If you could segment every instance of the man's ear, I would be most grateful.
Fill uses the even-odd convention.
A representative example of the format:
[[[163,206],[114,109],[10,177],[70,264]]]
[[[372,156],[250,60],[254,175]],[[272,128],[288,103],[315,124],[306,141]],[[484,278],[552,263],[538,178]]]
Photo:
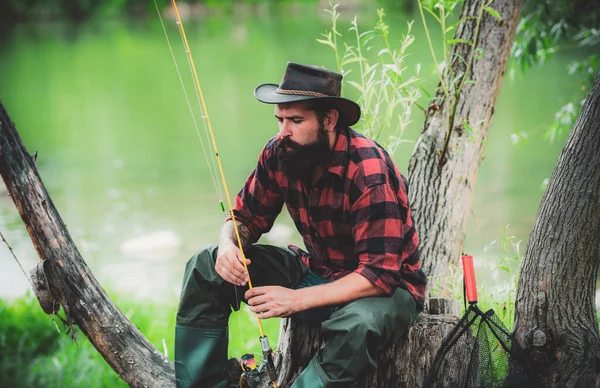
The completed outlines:
[[[332,130],[336,127],[339,117],[339,111],[336,109],[332,109],[327,112],[327,113],[324,119],[324,128],[327,130]]]

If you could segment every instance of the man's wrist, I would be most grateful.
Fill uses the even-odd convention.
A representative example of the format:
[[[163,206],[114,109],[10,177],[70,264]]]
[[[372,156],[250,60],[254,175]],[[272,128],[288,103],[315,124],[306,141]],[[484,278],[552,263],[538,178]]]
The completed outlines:
[[[227,240],[219,242],[218,248],[221,252],[222,251],[235,247],[237,248],[237,243],[236,245],[233,241]]]
[[[311,287],[302,288],[297,290],[294,290],[297,295],[296,301],[297,299],[298,312],[308,310],[314,307],[314,290],[319,286],[315,286]]]

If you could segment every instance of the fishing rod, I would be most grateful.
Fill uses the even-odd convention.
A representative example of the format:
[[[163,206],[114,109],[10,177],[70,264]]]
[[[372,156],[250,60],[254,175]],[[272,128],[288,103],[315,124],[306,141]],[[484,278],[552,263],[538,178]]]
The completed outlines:
[[[195,90],[201,106],[205,127],[208,131],[217,165],[232,222],[237,243],[241,253],[242,261],[248,275],[248,286],[251,290],[253,287],[248,268],[239,230],[235,216],[222,164],[207,108],[200,84],[192,54],[176,0],[171,0],[179,31],[184,45],[185,51],[193,77]],[[270,347],[268,339],[263,330],[261,319],[256,315],[258,325],[260,333],[259,340],[268,375],[271,381],[273,388],[277,388],[277,374],[274,364],[272,348]],[[220,205],[224,213],[225,209],[217,180],[213,178],[213,182],[216,187]],[[172,54],[182,86],[187,99],[187,94],[176,63],[174,55]],[[195,117],[192,112],[193,120],[203,148],[204,149],[204,145],[200,136]],[[157,11],[168,42],[168,37],[157,6]],[[243,371],[249,370],[244,368],[245,364],[243,361],[241,364]],[[204,152],[208,162],[208,153]],[[188,103],[191,113],[192,110],[188,99]]]

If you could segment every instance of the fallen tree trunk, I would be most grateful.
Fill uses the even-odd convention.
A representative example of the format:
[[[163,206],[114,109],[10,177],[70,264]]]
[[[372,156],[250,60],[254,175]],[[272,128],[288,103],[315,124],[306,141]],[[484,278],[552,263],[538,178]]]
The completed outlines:
[[[101,287],[79,253],[39,176],[33,159],[27,152],[17,132],[4,107],[0,101],[0,173],[32,240],[39,257],[44,262],[33,275],[39,290],[38,296],[46,313],[55,313],[62,306],[68,325],[76,324],[109,364],[127,384],[133,387],[174,387],[174,365],[156,349],[122,313],[112,302]]]

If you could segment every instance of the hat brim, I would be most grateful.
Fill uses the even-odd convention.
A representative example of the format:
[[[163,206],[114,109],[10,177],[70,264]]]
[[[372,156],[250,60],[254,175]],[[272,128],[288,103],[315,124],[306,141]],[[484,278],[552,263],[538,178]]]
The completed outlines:
[[[255,97],[261,102],[269,104],[283,104],[311,100],[326,100],[336,108],[344,118],[344,122],[349,126],[356,124],[360,118],[361,113],[360,106],[353,101],[342,97],[335,97],[329,96],[321,97],[298,95],[279,94],[275,92],[279,86],[275,84],[261,84],[254,91]]]

